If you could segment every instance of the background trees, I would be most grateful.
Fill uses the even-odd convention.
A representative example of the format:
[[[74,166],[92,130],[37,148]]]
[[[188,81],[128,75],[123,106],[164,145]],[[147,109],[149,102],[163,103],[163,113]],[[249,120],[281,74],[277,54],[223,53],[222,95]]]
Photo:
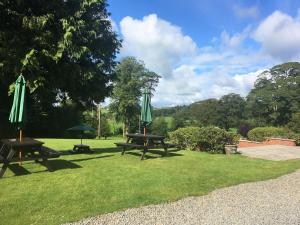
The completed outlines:
[[[292,114],[297,112],[300,107],[300,63],[296,62],[292,63],[287,63],[275,66],[268,71],[265,72],[260,75],[253,88],[247,97],[247,102],[248,112],[250,113],[249,117],[252,117],[261,123],[278,126],[279,125],[285,125],[292,119]]]
[[[112,90],[112,71],[116,63],[115,58],[121,43],[112,29],[106,8],[106,0],[56,1],[48,1],[44,0],[34,1],[18,0],[20,1],[3,0],[0,5],[0,97],[1,101],[0,108],[0,121],[3,126],[7,120],[11,99],[8,95],[12,92],[12,85],[18,75],[22,72],[28,83],[28,106],[31,114],[29,118],[32,123],[43,121],[50,121],[45,125],[51,130],[51,125],[57,121],[51,121],[50,115],[56,112],[56,108],[63,107],[66,100],[71,100],[78,109],[90,105],[95,101],[100,103]],[[33,132],[31,124],[27,132]],[[40,129],[39,133],[44,132]]]
[[[300,132],[299,123],[300,97],[300,63],[296,62],[291,62],[278,65],[260,74],[253,88],[245,99],[234,93],[222,96],[220,99],[209,99],[197,102],[190,105],[173,108],[159,109],[155,114],[167,117],[174,117],[176,121],[181,121],[181,127],[188,125],[196,125],[205,126],[212,125],[227,129],[232,128],[238,128],[244,136],[249,129],[259,126],[287,126],[295,132]]]

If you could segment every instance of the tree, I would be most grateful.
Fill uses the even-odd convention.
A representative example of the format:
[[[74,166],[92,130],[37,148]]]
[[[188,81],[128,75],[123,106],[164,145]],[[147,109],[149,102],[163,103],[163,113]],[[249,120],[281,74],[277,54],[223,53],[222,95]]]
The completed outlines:
[[[252,117],[265,124],[270,125],[278,126],[285,125],[291,120],[292,114],[297,112],[300,107],[300,63],[296,62],[292,62],[275,66],[269,70],[264,72],[260,75],[255,83],[254,87],[251,91],[247,97],[247,110],[249,114],[249,117]]]
[[[111,99],[110,110],[115,113],[117,120],[122,121],[124,125],[123,130],[123,136],[131,128],[131,124],[138,124],[140,109],[140,98],[142,94],[142,88],[149,88],[153,94],[155,88],[159,81],[160,76],[155,73],[150,71],[146,69],[144,63],[141,61],[139,61],[132,57],[127,57],[122,59],[120,63],[116,68],[115,75],[116,73],[116,80],[114,84],[113,94]]]
[[[300,111],[296,112],[298,113],[294,113],[292,117],[290,122],[288,124],[289,129],[296,133],[300,134]]]
[[[221,97],[218,103],[218,108],[217,113],[218,111],[219,116],[217,124],[221,127],[227,130],[230,128],[235,128],[239,127],[240,123],[240,122],[244,117],[245,104],[245,100],[238,94],[230,93],[232,94],[225,95]]]
[[[166,136],[168,131],[168,125],[164,117],[158,117],[156,118],[155,118],[150,127],[150,130],[153,134]]]
[[[105,0],[85,0],[73,1],[69,0],[61,1],[56,0],[52,1],[40,0],[36,1],[14,0],[3,0],[0,4],[0,94],[1,101],[6,103],[0,105],[0,116],[4,117],[8,113],[11,99],[6,94],[12,92],[12,85],[16,77],[21,73],[26,77],[29,96],[29,107],[36,109],[33,119],[37,118],[44,112],[49,113],[53,107],[67,99],[71,99],[79,106],[91,105],[94,101],[101,102],[111,92],[112,71],[116,64],[115,59],[121,44],[116,35],[112,30],[109,14],[106,9],[107,5]]]
[[[189,107],[189,113],[193,118],[199,122],[199,124],[204,126],[215,125],[215,127],[218,123],[220,115],[218,113],[218,107],[219,103],[217,99],[209,99],[194,103]]]

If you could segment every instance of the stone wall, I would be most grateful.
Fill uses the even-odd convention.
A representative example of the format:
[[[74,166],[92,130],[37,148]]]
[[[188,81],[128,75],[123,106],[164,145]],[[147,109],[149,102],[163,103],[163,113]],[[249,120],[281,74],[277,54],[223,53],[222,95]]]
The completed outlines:
[[[262,142],[258,142],[246,140],[240,140],[238,146],[239,148],[246,147],[254,147],[258,146],[273,145],[279,145],[292,146],[296,146],[295,140],[290,139],[276,138],[270,138]]]

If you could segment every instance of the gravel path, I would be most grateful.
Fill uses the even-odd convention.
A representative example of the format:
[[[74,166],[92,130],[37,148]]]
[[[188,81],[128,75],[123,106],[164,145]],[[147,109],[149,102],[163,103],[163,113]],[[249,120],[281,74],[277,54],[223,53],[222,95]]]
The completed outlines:
[[[234,225],[238,224],[261,225],[287,225],[294,224],[300,225],[300,170],[291,174],[285,175],[276,179],[266,181],[243,184],[231,187],[216,190],[207,195],[198,197],[189,197],[175,202],[130,209],[89,218],[71,224],[73,225],[94,224],[113,225],[117,224],[136,225],[146,224],[157,225],[195,225],[199,224],[204,225],[214,225],[218,224]]]
[[[238,148],[238,152],[242,153],[244,155],[249,157],[260,158],[268,160],[273,160],[278,161],[295,159],[299,159],[300,157],[300,147],[298,146],[293,146],[273,145],[268,145],[266,146],[248,147],[242,148]]]

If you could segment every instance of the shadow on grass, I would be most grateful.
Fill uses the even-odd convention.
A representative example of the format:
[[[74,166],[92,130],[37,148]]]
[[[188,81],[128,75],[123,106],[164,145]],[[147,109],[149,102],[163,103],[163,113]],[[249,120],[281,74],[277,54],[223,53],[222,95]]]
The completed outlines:
[[[23,167],[16,163],[17,164],[10,164],[8,167],[16,176],[27,175],[32,173]]]
[[[90,160],[104,158],[108,157],[112,157],[114,155],[106,155],[102,156],[94,157],[85,158],[70,160],[68,161],[72,162],[77,162]]]
[[[76,153],[72,152],[71,148],[70,150],[64,150],[58,151],[62,156],[69,155],[91,155],[107,153],[116,153],[121,152],[121,149],[114,147],[116,148],[91,148],[93,149],[91,150],[95,152],[81,152]]]
[[[175,151],[168,151],[168,155],[167,156],[163,150],[149,150],[145,155],[144,159],[154,159],[164,157],[171,157],[182,156],[182,154],[175,153]],[[127,154],[141,157],[142,153],[142,151],[136,152],[132,151],[135,149],[130,149],[132,150],[128,150],[124,153]],[[148,155],[150,154],[148,153],[153,154],[160,155],[157,157],[152,155]]]
[[[49,160],[48,163],[52,170],[55,171],[65,169],[75,169],[82,168],[82,167],[74,163],[70,160],[57,159],[55,160]]]
[[[45,164],[42,162],[32,162],[34,163],[38,163],[42,165],[46,168],[45,170],[35,171],[37,172],[32,172],[21,166],[17,163],[9,164],[8,167],[15,175],[15,176],[19,176],[32,174],[44,172],[49,172],[49,170],[54,171],[65,169],[73,169],[82,168],[82,167],[70,161],[58,159],[56,160],[48,160],[47,164]]]

